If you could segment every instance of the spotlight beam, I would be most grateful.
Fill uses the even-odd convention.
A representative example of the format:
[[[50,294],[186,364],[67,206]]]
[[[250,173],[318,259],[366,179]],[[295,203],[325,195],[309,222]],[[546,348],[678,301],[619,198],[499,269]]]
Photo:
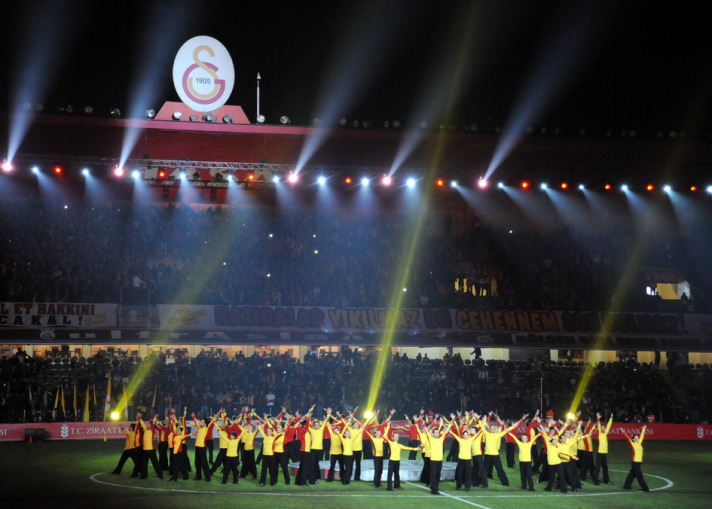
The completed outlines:
[[[552,38],[548,39],[539,51],[538,62],[532,76],[525,85],[496,149],[485,175],[488,180],[519,144],[528,125],[538,122],[554,98],[566,88],[575,76],[575,71],[583,68],[583,64],[589,59],[596,45],[591,42],[595,33],[605,33],[601,26],[594,26],[594,22],[601,23],[603,15],[613,15],[607,12],[590,12],[597,6],[587,4],[583,7],[576,3],[565,16],[557,17],[564,28],[555,28],[559,33]]]

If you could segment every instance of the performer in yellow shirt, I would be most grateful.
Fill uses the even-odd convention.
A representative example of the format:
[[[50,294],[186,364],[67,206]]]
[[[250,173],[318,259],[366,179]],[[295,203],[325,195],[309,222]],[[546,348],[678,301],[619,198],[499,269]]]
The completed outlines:
[[[383,470],[384,450],[384,445],[387,439],[382,436],[380,429],[376,428],[372,433],[368,430],[364,430],[364,434],[372,441],[374,450],[373,454],[374,472],[374,487],[377,488],[381,487],[381,479]],[[387,425],[385,429],[385,436],[387,437],[391,425]],[[389,476],[390,474],[390,467],[389,469]]]
[[[533,435],[530,439],[526,434],[522,435],[520,441],[511,431],[509,434],[518,446],[519,450],[519,461],[521,485],[521,489],[527,489],[527,485],[529,491],[535,491],[533,483],[532,454],[531,450],[540,434]],[[531,433],[535,433],[533,429]]]
[[[438,427],[427,433],[427,437],[430,449],[430,486],[431,494],[435,495],[439,495],[439,483],[442,469],[442,465],[444,453],[443,449],[444,445],[444,441],[448,430],[444,433],[441,434],[440,431],[443,425],[443,419],[440,418]]]
[[[335,474],[334,473],[338,462],[340,478],[343,479],[344,468],[344,462],[343,449],[341,437],[339,434],[340,429],[334,426],[327,420],[325,424],[331,436],[330,451],[330,462],[329,473],[328,471],[326,482],[333,482]]]
[[[387,477],[387,491],[393,491],[394,489],[403,489],[400,485],[400,474],[399,476],[401,452],[403,450],[411,451],[418,449],[408,446],[404,446],[399,443],[399,435],[397,431],[393,433],[393,440],[389,440],[387,437],[387,430],[384,436],[390,448],[390,453]],[[378,430],[375,433],[380,434]]]
[[[641,467],[643,460],[643,443],[645,432],[648,426],[643,426],[640,436],[636,435],[632,438],[628,435],[624,433],[624,435],[628,441],[633,451],[633,455],[631,463],[631,469],[624,483],[623,488],[630,491],[633,479],[635,477],[644,492],[649,492],[648,486],[644,479]]]
[[[125,448],[115,469],[110,473],[113,475],[120,475],[123,466],[130,457],[136,466],[135,441],[135,423],[131,423],[130,427],[121,432],[127,437],[125,443]]]
[[[529,414],[525,414],[520,421],[513,424],[509,428],[504,428],[501,422],[495,424],[491,424],[488,430],[485,426],[484,436],[485,434],[485,446],[484,457],[485,468],[488,473],[493,466],[496,470],[499,479],[503,486],[509,486],[509,482],[506,474],[503,468],[499,454],[499,449],[501,445],[501,440],[504,435],[513,430],[518,428],[521,423]],[[490,416],[493,414],[490,411]]]
[[[612,413],[605,429],[602,430],[600,420],[602,414],[598,413],[597,414],[598,446],[595,468],[592,475],[592,480],[595,485],[600,485],[598,476],[602,469],[603,473],[603,482],[610,485],[613,484],[609,478],[607,461],[608,449],[608,434],[611,428],[613,420],[613,415]]]
[[[225,444],[225,454],[222,460],[223,464],[223,475],[221,483],[226,485],[230,473],[233,473],[233,484],[238,484],[239,480],[238,463],[239,465],[238,454],[238,449],[240,440],[235,432],[231,432],[229,435],[224,429],[219,429],[220,441]]]
[[[544,491],[552,491],[555,478],[558,474],[559,487],[562,493],[567,493],[566,476],[561,457],[566,457],[570,459],[569,448],[560,444],[555,431],[552,432],[554,436],[548,436],[546,428],[540,427],[539,430],[547,445],[547,461],[550,471],[548,484]]]
[[[472,482],[472,455],[473,443],[478,435],[471,435],[469,429],[464,428],[462,432],[462,438],[451,430],[448,431],[455,441],[459,444],[458,451],[458,460],[455,474],[456,488],[458,490],[465,484],[465,491],[470,491]]]

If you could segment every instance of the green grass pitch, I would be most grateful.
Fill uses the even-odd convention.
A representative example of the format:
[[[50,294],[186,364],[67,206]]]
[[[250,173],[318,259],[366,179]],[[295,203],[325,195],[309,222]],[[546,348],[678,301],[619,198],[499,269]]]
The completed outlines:
[[[580,493],[543,492],[544,485],[538,484],[535,493],[520,490],[518,468],[506,469],[511,483],[510,487],[501,486],[495,476],[488,490],[474,488],[468,493],[456,490],[453,482],[441,482],[442,496],[435,497],[422,485],[405,482],[401,491],[386,492],[385,487],[375,490],[368,481],[347,485],[321,482],[315,486],[303,487],[279,484],[272,488],[259,487],[253,479],[242,479],[238,485],[221,485],[217,477],[211,483],[188,481],[171,483],[157,479],[150,466],[148,480],[129,479],[132,463],[128,462],[121,476],[109,476],[121,453],[124,441],[116,440],[105,442],[0,443],[0,477],[3,487],[0,493],[0,507],[5,508],[142,508],[218,508],[222,507],[279,508],[303,507],[411,509],[415,507],[461,508],[474,507],[498,509],[535,507],[540,508],[610,508],[631,507],[683,509],[712,506],[712,443],[696,442],[646,442],[643,468],[651,493],[642,493],[634,480],[632,491],[621,490],[630,464],[630,448],[623,441],[611,441],[609,463],[614,486],[593,486],[589,479]]]

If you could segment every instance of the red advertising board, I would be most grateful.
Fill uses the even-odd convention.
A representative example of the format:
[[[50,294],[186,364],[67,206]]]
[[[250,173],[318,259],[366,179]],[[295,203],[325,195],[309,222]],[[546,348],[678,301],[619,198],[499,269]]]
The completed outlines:
[[[32,429],[45,429],[44,440],[85,440],[122,439],[126,437],[121,432],[131,424],[127,422],[58,422],[56,423],[32,423],[8,424],[0,423],[0,441],[21,441],[25,439],[25,430]],[[644,440],[703,441],[712,441],[712,425],[694,424],[648,424]],[[609,439],[624,439],[623,433],[633,436],[639,434],[644,424],[632,423],[618,423],[614,422],[609,433]],[[393,421],[394,425],[404,426],[406,421]],[[526,430],[523,424],[516,432],[521,434]],[[597,439],[597,432],[595,428],[593,437]],[[602,426],[608,423],[601,422]]]

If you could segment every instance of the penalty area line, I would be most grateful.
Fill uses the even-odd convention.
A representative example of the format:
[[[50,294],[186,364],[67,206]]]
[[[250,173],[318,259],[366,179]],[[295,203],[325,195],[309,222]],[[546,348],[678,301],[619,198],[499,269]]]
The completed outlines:
[[[484,509],[491,509],[490,507],[478,504],[457,496],[454,496],[439,490],[440,494],[452,499],[471,505],[477,507]],[[406,483],[412,486],[425,490],[430,491],[427,487],[421,486],[411,482],[406,481]]]

